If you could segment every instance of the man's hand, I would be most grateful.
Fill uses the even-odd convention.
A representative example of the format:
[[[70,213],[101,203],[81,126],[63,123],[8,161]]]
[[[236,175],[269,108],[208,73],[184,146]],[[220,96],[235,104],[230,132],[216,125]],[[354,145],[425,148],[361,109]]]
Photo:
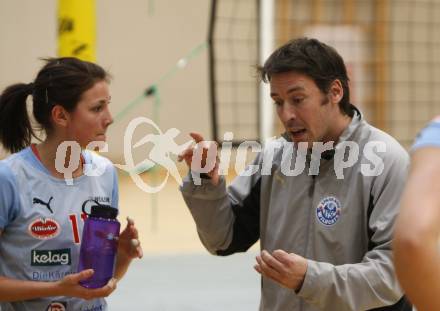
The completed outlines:
[[[210,142],[204,141],[203,136],[198,133],[190,133],[190,135],[194,140],[196,144],[195,146],[191,146],[183,151],[178,157],[178,161],[180,162],[184,160],[189,168],[195,172],[199,171],[194,167],[200,168],[211,167],[213,168],[208,172],[205,173],[210,177],[212,184],[217,185],[219,182],[219,176],[218,169],[219,163],[217,155],[217,146],[215,142]],[[200,163],[193,163],[194,155],[201,155]]]
[[[282,250],[275,250],[271,255],[267,250],[263,250],[260,255],[256,257],[257,263],[254,267],[257,272],[271,279],[285,287],[299,291],[303,283],[307,269],[307,259],[293,253],[288,253]]]
[[[59,281],[56,282],[57,288],[57,292],[62,296],[74,297],[81,298],[87,300],[109,296],[116,288],[116,281],[114,278],[110,279],[108,283],[104,286],[102,288],[92,289],[85,288],[78,283],[81,281],[90,278],[94,272],[91,268],[87,270],[84,270],[78,273],[68,275]]]

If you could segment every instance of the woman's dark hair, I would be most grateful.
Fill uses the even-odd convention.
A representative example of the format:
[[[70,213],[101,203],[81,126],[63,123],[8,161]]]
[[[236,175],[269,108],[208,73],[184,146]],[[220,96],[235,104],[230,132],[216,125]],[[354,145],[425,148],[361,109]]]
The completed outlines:
[[[342,58],[335,49],[315,39],[305,38],[298,38],[287,43],[272,53],[263,66],[258,69],[261,78],[264,82],[268,82],[273,74],[287,72],[291,71],[304,74],[313,79],[317,86],[324,94],[328,93],[331,83],[337,79],[341,82],[343,90],[343,97],[339,103],[341,112],[353,117],[353,109],[350,103],[349,86],[348,84],[349,80],[344,62]]]
[[[0,96],[0,141],[6,149],[13,153],[21,150],[30,145],[32,136],[36,137],[27,112],[26,100],[29,95],[32,95],[33,109],[33,114],[35,119],[46,132],[46,133],[52,129],[51,114],[52,109],[55,105],[59,105],[70,112],[74,111],[83,93],[92,87],[96,82],[109,80],[109,75],[103,68],[93,63],[81,60],[71,57],[64,58],[57,58],[43,59],[46,63],[44,67],[38,72],[37,76],[33,82],[28,84],[20,83],[12,85],[6,88]]]

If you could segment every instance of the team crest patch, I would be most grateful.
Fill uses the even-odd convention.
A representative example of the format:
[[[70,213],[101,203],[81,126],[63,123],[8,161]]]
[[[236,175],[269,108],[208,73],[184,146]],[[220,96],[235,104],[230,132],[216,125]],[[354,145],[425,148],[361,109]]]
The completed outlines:
[[[317,217],[320,222],[325,225],[330,226],[334,225],[338,220],[341,214],[341,205],[340,201],[336,198],[332,196],[326,197],[320,201],[317,207],[316,212]]]

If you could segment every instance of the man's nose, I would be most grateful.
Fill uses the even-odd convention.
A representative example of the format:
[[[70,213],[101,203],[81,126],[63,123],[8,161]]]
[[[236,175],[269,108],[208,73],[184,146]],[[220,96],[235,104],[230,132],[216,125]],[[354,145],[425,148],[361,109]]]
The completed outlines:
[[[283,123],[288,121],[291,120],[295,120],[297,117],[295,109],[290,105],[287,103],[283,103],[283,105],[279,108],[280,110],[280,119]]]

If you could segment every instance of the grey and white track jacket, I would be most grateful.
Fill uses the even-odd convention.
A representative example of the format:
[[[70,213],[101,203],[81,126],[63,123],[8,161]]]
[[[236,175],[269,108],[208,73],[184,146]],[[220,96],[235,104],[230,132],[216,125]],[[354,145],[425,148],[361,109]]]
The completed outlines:
[[[200,239],[209,252],[218,255],[226,255],[245,251],[260,239],[261,248],[270,252],[280,249],[300,255],[308,259],[308,267],[303,285],[298,293],[283,287],[263,276],[262,283],[260,310],[275,311],[299,310],[304,311],[324,310],[329,311],[362,310],[412,310],[397,282],[392,262],[391,241],[394,222],[398,212],[399,198],[403,189],[409,163],[407,152],[389,135],[371,126],[356,112],[350,124],[342,134],[333,152],[324,152],[321,158],[310,155],[310,151],[301,153],[299,146],[281,138],[265,146],[245,172],[251,176],[238,176],[227,188],[223,177],[219,185],[213,186],[208,179],[202,179],[202,185],[195,185],[191,173],[186,177],[181,187],[181,191],[195,221]],[[357,144],[359,152],[357,160],[348,168],[340,168],[346,166],[355,147],[348,153],[350,141]],[[299,174],[293,170],[301,156],[305,157],[305,170]]]

